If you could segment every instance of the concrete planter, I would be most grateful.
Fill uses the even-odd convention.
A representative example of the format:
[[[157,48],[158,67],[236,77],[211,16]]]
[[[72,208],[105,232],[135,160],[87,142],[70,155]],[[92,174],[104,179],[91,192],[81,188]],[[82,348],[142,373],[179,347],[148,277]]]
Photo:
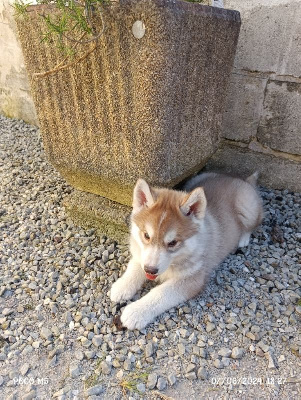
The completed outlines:
[[[137,178],[142,177],[156,185],[173,186],[202,167],[217,148],[226,88],[234,57],[240,26],[239,12],[174,0],[122,0],[115,5],[104,9],[105,32],[97,48],[87,59],[67,70],[39,79],[33,79],[31,74],[53,68],[60,61],[61,56],[52,44],[41,43],[42,24],[38,14],[42,10],[37,6],[32,8],[28,18],[17,20],[19,34],[31,83],[31,88],[39,119],[45,150],[50,161],[68,182],[76,188],[102,196],[125,205],[131,205],[132,188]]]

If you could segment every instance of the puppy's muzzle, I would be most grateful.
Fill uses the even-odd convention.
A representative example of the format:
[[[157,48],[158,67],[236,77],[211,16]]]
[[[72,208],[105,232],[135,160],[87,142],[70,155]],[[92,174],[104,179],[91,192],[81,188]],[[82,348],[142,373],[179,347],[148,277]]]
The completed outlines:
[[[144,266],[144,268],[145,272],[152,275],[156,275],[158,272],[158,268],[151,266]]]
[[[155,280],[157,278],[158,268],[151,266],[144,266],[145,274],[146,274],[146,278],[150,280]]]

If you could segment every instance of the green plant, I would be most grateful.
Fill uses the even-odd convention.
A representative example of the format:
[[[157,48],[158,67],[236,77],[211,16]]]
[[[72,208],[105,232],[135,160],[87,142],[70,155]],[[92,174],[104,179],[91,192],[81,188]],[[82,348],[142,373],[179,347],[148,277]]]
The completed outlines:
[[[35,74],[35,76],[45,76],[66,68],[85,59],[96,48],[98,40],[104,31],[104,22],[102,16],[102,7],[107,6],[111,4],[111,0],[36,0],[34,4],[29,0],[17,0],[13,5],[16,18],[26,18],[30,12],[34,11],[33,5],[44,5],[38,9],[39,16],[43,19],[45,28],[41,38],[42,42],[54,43],[56,46],[65,57],[61,62],[52,69],[43,73]],[[78,51],[78,44],[92,44],[84,54],[77,59],[74,58]],[[100,29],[96,28],[95,19],[96,15],[100,17],[102,22]]]
[[[4,348],[4,346],[7,342],[7,340],[1,336],[0,337],[0,350],[3,346]]]
[[[24,309],[27,310],[33,310],[34,306],[32,303],[28,303],[24,305]]]
[[[120,384],[121,385],[124,396],[126,396],[127,391],[131,392],[140,393],[138,389],[137,388],[137,384],[141,382],[146,383],[149,373],[147,372],[142,373],[138,372],[131,372]]]
[[[93,373],[86,378],[88,379],[85,379],[84,384],[85,389],[87,389],[98,384],[99,380],[99,375],[98,375],[94,373]]]
[[[109,5],[115,0],[36,0],[34,3],[29,0],[17,0],[13,5],[17,17],[25,16],[30,11],[30,6],[34,5],[39,5],[50,6],[60,11],[59,13],[50,12],[49,6],[44,9],[40,15],[44,20],[46,29],[41,40],[46,41],[55,40],[60,50],[68,53],[71,49],[65,43],[65,39],[75,43],[79,41],[84,44],[97,39],[103,31],[98,32],[93,24],[93,15],[98,12],[101,16],[101,6],[105,5]],[[202,3],[204,0],[185,0],[189,2]],[[84,40],[83,36],[88,36]]]
[[[40,40],[42,41],[55,44],[65,58],[50,70],[40,73],[33,74],[34,77],[43,77],[67,68],[85,59],[97,46],[98,40],[103,33],[105,28],[102,13],[103,7],[110,5],[119,0],[15,0],[13,6],[15,10],[15,16],[25,18],[31,12],[36,10],[30,6],[44,6],[37,9],[40,16],[44,22],[45,29]],[[75,59],[75,55],[79,52],[78,46],[84,44],[90,45],[84,54]],[[205,0],[185,0],[189,2],[201,3]],[[99,29],[99,18],[96,17],[100,17],[102,23]]]
[[[64,51],[66,48],[65,40],[75,43],[79,41],[82,43],[88,43],[97,39],[102,32],[98,32],[93,24],[93,15],[97,13],[101,14],[101,10],[100,6],[110,4],[110,0],[40,0],[36,0],[35,5],[44,5],[44,9],[41,9],[41,13],[39,14],[44,21],[46,29],[41,40],[46,41],[54,40],[60,49]],[[33,3],[22,0],[17,0],[13,5],[16,17],[26,16],[31,10]],[[59,10],[59,12],[52,12],[55,10]],[[84,40],[83,36],[88,36]]]

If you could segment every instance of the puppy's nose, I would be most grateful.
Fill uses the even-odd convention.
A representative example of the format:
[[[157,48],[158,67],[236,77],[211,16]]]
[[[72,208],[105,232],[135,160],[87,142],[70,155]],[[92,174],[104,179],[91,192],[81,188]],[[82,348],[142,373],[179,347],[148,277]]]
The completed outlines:
[[[155,275],[158,273],[158,268],[157,268],[153,266],[147,266],[149,265],[145,266],[144,267],[145,272],[150,274]]]

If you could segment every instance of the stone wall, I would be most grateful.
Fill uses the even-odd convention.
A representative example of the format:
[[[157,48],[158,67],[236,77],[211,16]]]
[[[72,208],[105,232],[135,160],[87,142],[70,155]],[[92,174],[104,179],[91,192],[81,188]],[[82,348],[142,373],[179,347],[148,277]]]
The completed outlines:
[[[225,0],[225,7],[236,9],[241,12],[242,24],[236,57],[230,84],[226,108],[224,116],[222,134],[224,139],[218,151],[210,161],[207,167],[246,174],[250,173],[256,169],[260,170],[262,183],[276,188],[287,188],[301,191],[301,22],[301,0]]]
[[[278,188],[287,188],[301,191],[301,39],[301,0],[224,0],[225,7],[241,11],[242,25],[236,58],[230,84],[222,131],[223,138],[220,148],[208,164],[208,168],[245,174],[251,173],[255,169],[260,171],[262,184]],[[0,113],[36,124],[37,122],[33,105],[30,95],[21,51],[16,38],[11,8],[6,0],[0,0]]]
[[[22,52],[17,37],[15,24],[13,16],[14,10],[11,5],[9,0],[0,0],[0,113],[9,117],[20,119],[32,124],[37,125],[38,124],[34,106],[31,95],[24,63]]]

